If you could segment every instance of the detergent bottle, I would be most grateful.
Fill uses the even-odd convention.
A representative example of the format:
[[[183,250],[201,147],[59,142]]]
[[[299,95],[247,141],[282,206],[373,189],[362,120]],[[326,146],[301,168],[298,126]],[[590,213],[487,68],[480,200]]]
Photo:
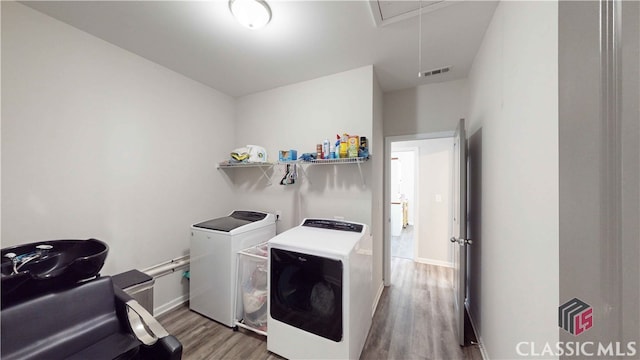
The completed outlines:
[[[339,157],[342,158],[347,158],[348,154],[348,139],[349,135],[345,133],[340,138]]]

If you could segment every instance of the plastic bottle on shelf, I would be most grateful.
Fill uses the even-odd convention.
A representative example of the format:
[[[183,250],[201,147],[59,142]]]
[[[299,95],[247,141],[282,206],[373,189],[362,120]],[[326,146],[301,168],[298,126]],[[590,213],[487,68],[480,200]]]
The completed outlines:
[[[328,139],[325,139],[322,144],[322,158],[325,159],[329,159],[330,157],[330,143]]]
[[[369,157],[368,146],[368,142],[366,137],[362,136],[360,137],[360,141],[358,153],[358,157],[367,158]]]
[[[348,150],[348,139],[349,135],[345,133],[344,133],[340,139],[339,157],[342,158],[347,158]]]

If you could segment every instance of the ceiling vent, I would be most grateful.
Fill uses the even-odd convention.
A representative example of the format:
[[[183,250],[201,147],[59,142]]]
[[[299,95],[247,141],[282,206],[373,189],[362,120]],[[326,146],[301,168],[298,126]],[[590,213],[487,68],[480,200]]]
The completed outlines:
[[[434,69],[420,73],[421,77],[425,77],[442,74],[449,72],[451,68],[451,66],[447,66],[445,67]]]

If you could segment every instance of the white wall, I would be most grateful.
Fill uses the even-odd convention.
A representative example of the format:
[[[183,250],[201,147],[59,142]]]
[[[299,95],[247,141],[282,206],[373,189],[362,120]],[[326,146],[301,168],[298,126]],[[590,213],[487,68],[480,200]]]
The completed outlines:
[[[109,243],[110,249],[102,274],[113,274],[135,268],[141,269],[189,252],[189,226],[195,222],[224,214],[231,209],[231,194],[225,182],[215,169],[215,160],[223,158],[234,143],[234,99],[17,3],[2,1],[2,246],[50,239],[95,237]],[[188,288],[178,275],[160,279],[156,284],[156,305],[162,306],[187,294]]]
[[[426,263],[443,266],[452,266],[452,251],[451,244],[448,240],[452,233],[452,210],[451,206],[452,198],[452,160],[453,138],[440,138],[436,139],[397,142],[392,144],[392,149],[400,151],[404,148],[418,148],[418,159],[416,197],[417,206],[414,236],[417,243],[416,261]]]
[[[353,70],[238,98],[237,107],[235,145],[240,146],[248,144],[256,144],[267,148],[269,160],[277,160],[279,150],[297,149],[298,153],[316,153],[316,145],[326,139],[335,142],[336,134],[346,132],[350,134],[372,138],[372,66]],[[284,166],[274,167],[273,186],[264,186],[265,182],[256,182],[248,172],[236,172],[233,182],[237,187],[237,203],[246,206],[263,208],[267,210],[281,210],[283,215],[278,227],[278,233],[298,224],[304,217],[315,216],[328,217],[343,216],[347,219],[371,224],[371,195],[370,182],[363,185],[357,167],[352,165],[334,166],[314,166],[304,165],[307,178],[299,170],[299,179],[295,185],[283,186],[278,184],[284,173]],[[370,179],[371,165],[367,163],[363,165],[364,174]],[[371,147],[370,152],[375,153],[375,149]]]
[[[466,118],[468,102],[468,84],[466,79],[428,84],[414,88],[384,93],[384,136],[390,136],[421,134],[456,130],[455,129],[460,118]]]
[[[280,150],[297,149],[299,156],[303,153],[315,153],[317,144],[327,139],[335,143],[336,135],[344,132],[354,135],[365,136],[371,141],[373,132],[374,90],[374,75],[372,65],[250,95],[237,99],[237,108],[235,145],[257,144],[266,148],[269,160],[276,161]],[[273,183],[270,187],[257,169],[234,169],[230,179],[235,189],[235,206],[270,211],[282,211],[282,217],[276,227],[279,233],[299,224],[306,217],[320,217],[331,218],[338,216],[348,220],[365,223],[372,229],[372,205],[375,201],[372,191],[373,178],[372,173],[373,161],[362,164],[363,182],[357,165],[303,165],[306,176],[299,170],[297,184],[284,186],[278,185],[286,167],[278,165],[269,173]],[[382,148],[374,141],[369,146],[372,157],[381,156]],[[382,265],[376,264],[374,270]]]
[[[471,280],[471,315],[490,359],[516,359],[516,344],[521,341],[532,341],[538,344],[555,343],[558,339],[557,315],[559,282],[558,273],[559,222],[558,217],[558,25],[558,4],[554,2],[500,2],[473,64],[469,79],[470,103],[468,132],[469,140],[471,191],[470,195],[471,237],[474,241],[470,250],[472,275]]]

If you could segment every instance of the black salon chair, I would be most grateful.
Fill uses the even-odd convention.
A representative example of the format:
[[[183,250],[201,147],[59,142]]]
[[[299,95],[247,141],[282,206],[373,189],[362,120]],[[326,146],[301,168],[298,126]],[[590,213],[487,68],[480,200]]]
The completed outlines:
[[[46,292],[3,307],[0,314],[1,328],[1,349],[0,356],[3,360],[22,359],[128,359],[179,360],[182,356],[182,346],[176,338],[168,334],[164,328],[136,301],[118,288],[114,288],[111,277],[98,277],[98,278]]]

